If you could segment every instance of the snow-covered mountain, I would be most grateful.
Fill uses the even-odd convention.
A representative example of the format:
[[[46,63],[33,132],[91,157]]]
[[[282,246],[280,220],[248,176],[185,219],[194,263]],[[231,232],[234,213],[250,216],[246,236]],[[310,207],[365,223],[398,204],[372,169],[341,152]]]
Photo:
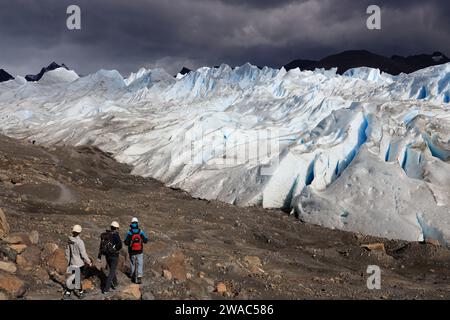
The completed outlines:
[[[63,65],[65,64],[60,65],[55,62],[52,62],[51,64],[46,67],[43,67],[39,73],[35,75],[26,75],[25,78],[28,81],[33,82],[40,81],[43,76],[47,73],[56,69],[64,69],[68,70],[67,66]]]
[[[157,178],[168,185],[184,189],[197,197],[220,200],[242,206],[256,205],[291,210],[303,220],[329,227],[392,238],[418,240],[428,237],[450,243],[450,64],[435,66],[407,75],[392,76],[370,68],[350,69],[343,75],[336,74],[336,69],[308,71],[260,68],[247,64],[234,69],[222,64],[219,68],[201,68],[176,78],[159,69],[153,70],[142,69],[125,79],[116,71],[102,71],[83,77],[52,77],[52,81],[27,82],[16,79],[0,84],[0,127],[5,135],[32,139],[40,143],[81,145],[91,144],[113,154],[118,160],[132,165],[135,174]]]

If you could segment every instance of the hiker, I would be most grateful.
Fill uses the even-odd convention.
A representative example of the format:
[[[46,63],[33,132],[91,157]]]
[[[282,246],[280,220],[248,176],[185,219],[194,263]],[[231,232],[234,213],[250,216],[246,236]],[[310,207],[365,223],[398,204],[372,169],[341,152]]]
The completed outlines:
[[[70,297],[72,290],[74,284],[75,286],[74,293],[80,299],[84,297],[84,292],[82,288],[81,282],[81,278],[74,282],[76,274],[83,275],[85,272],[85,264],[92,267],[92,263],[86,251],[84,241],[80,237],[83,228],[79,225],[75,225],[72,229],[72,236],[70,236],[68,241],[68,245],[65,252],[65,256],[69,267],[75,268],[79,268],[79,273],[77,272],[73,273],[66,281],[67,287],[65,293],[65,297]]]
[[[138,284],[142,284],[143,270],[143,244],[148,243],[148,238],[143,230],[139,229],[139,222],[136,217],[131,220],[130,228],[125,237],[124,243],[128,246],[128,251],[130,259],[131,270],[131,274],[132,281]]]
[[[101,236],[100,251],[99,249],[98,259],[101,260],[102,256],[105,256],[109,272],[102,290],[102,294],[108,294],[110,289],[115,289],[118,285],[116,273],[119,258],[119,254],[122,247],[122,242],[119,235],[118,231],[120,227],[118,222],[113,221],[110,226],[110,230],[106,230],[106,232],[102,233]]]

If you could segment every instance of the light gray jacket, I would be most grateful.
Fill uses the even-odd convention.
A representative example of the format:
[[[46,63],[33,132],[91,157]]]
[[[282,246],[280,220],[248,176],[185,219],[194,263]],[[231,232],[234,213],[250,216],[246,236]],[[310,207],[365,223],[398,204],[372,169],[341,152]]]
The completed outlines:
[[[91,261],[88,256],[85,247],[83,240],[79,236],[75,237],[69,237],[68,245],[65,252],[66,259],[69,266],[83,267],[86,263],[91,264]]]

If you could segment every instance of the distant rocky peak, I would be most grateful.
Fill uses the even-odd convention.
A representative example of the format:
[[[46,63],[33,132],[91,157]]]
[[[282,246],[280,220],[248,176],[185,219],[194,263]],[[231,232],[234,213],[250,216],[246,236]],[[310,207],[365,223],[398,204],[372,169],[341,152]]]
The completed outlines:
[[[44,74],[48,72],[62,67],[68,70],[70,69],[64,64],[59,65],[59,64],[55,62],[51,62],[47,67],[43,67],[39,73],[35,75],[28,75],[24,78],[28,81],[33,82],[39,81],[42,78]]]
[[[12,76],[7,72],[3,69],[0,69],[0,82],[4,82],[7,81],[12,80],[15,78]]]

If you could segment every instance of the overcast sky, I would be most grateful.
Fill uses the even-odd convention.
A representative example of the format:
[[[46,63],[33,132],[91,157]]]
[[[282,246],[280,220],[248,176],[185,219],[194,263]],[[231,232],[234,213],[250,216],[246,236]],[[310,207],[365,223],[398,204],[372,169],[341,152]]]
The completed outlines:
[[[278,67],[297,58],[319,59],[327,55],[350,49],[365,49],[384,55],[400,54],[405,55],[438,51],[450,55],[450,1],[442,0],[239,0],[0,0],[0,66],[12,74],[37,73],[41,67],[53,61],[64,63],[82,75],[101,69],[116,69],[125,75],[142,67],[162,67],[173,74],[183,66],[195,68],[205,65],[217,65],[225,62],[233,66],[248,63]],[[373,31],[366,29],[366,8],[373,3],[382,7],[382,31]],[[70,31],[66,28],[66,8],[74,3],[81,7],[82,30]]]

